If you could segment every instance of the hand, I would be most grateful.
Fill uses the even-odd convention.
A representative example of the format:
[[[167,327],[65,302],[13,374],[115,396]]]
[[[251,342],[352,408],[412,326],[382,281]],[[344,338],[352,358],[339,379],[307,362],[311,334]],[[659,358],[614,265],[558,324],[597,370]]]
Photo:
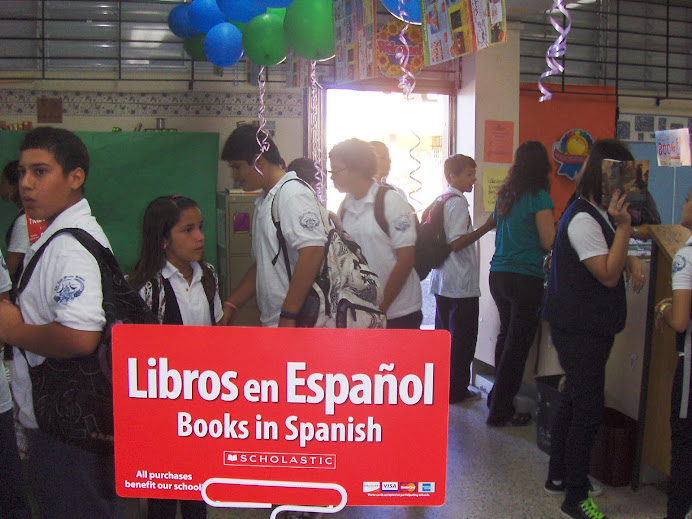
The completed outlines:
[[[661,331],[666,327],[670,327],[664,317],[663,312],[660,311],[660,308],[665,304],[672,304],[672,298],[665,298],[660,301],[654,308],[655,316],[655,328]]]
[[[613,219],[616,226],[625,225],[631,225],[631,217],[628,211],[629,203],[625,202],[627,195],[626,193],[621,195],[619,190],[615,190],[612,195],[608,209],[608,213]]]
[[[278,327],[296,327],[296,323],[295,319],[290,319],[282,317],[280,317],[278,325]]]
[[[235,310],[229,307],[225,306],[223,308],[223,314],[217,325],[222,326],[228,326],[230,325],[235,314]]]
[[[0,301],[0,341],[8,343],[12,343],[11,336],[12,330],[18,325],[24,323],[20,309],[15,305],[6,300]]]
[[[642,289],[646,281],[646,276],[644,266],[641,260],[632,256],[628,256],[626,266],[626,274],[631,287],[633,291],[638,292]]]
[[[490,214],[484,225],[488,230],[493,230],[496,226],[496,222],[494,218],[492,213],[490,213]]]

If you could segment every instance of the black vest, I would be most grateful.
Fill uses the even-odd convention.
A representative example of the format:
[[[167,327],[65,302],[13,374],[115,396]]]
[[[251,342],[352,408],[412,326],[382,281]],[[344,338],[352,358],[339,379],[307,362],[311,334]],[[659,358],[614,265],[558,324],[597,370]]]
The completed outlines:
[[[569,224],[576,214],[585,212],[592,216],[600,225],[608,247],[612,246],[615,234],[613,230],[597,209],[584,199],[577,199],[565,210],[560,223],[553,252],[543,312],[543,318],[554,327],[564,331],[579,334],[608,336],[617,334],[624,328],[627,314],[624,278],[622,274],[615,288],[607,288],[593,276],[580,260],[570,243],[567,231]]]

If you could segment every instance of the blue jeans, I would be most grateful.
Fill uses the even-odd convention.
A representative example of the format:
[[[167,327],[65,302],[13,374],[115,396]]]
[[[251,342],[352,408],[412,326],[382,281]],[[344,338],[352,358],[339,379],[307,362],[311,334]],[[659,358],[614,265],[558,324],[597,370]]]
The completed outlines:
[[[560,363],[566,374],[566,383],[561,395],[560,405],[554,420],[551,433],[551,451],[548,478],[555,480],[564,480],[566,488],[565,503],[578,503],[588,498],[588,475],[593,444],[604,414],[604,400],[605,368],[614,340],[614,336],[576,335],[551,327],[551,335]]]
[[[31,519],[31,510],[25,495],[21,462],[18,451],[12,409],[0,414],[0,519]],[[0,377],[5,375],[1,372]]]
[[[435,329],[447,329],[451,335],[450,384],[450,392],[449,397],[450,403],[461,401],[467,396],[468,386],[470,382],[470,368],[475,354],[478,331],[479,297],[461,298],[449,298],[435,294],[437,306],[436,310]]]
[[[42,517],[54,519],[107,519],[127,519],[124,508],[119,501],[115,492],[114,456],[96,454],[74,446],[68,445],[36,429],[27,429],[28,445],[28,468],[30,483]]]

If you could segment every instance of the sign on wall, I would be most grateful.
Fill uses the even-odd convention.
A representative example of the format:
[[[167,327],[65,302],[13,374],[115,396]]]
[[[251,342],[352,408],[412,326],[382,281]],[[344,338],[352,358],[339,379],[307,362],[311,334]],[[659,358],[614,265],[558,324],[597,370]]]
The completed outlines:
[[[692,165],[691,161],[690,144],[690,133],[688,128],[679,128],[681,129],[658,131],[655,132],[656,138],[656,148],[658,165],[674,167],[677,166],[688,166]]]
[[[353,505],[441,506],[445,500],[450,340],[446,331],[292,329],[223,327],[133,326],[119,325],[115,329],[113,350],[116,465],[116,487],[120,496],[174,499],[203,499],[215,506],[267,507],[277,503],[295,510]]]
[[[556,174],[565,176],[574,181],[589,153],[594,142],[592,137],[587,130],[579,129],[573,129],[564,133],[560,140],[554,143],[552,147],[552,151],[553,159],[560,164]]]

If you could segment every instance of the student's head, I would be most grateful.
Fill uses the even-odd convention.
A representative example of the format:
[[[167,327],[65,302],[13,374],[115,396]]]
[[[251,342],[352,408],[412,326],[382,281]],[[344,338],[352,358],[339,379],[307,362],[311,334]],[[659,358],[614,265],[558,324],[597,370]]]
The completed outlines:
[[[549,180],[549,174],[553,168],[545,147],[542,143],[535,141],[527,141],[520,145],[515,152],[514,161],[505,180],[498,191],[497,200],[497,212],[500,218],[508,215],[515,202],[528,192],[536,193],[541,189],[548,190],[550,185]]]
[[[307,157],[294,159],[287,167],[287,171],[294,171],[298,177],[310,185],[315,190],[320,179],[318,170],[313,160]]]
[[[0,197],[3,200],[8,202],[19,203],[20,200],[18,191],[19,171],[18,169],[19,161],[15,160],[7,163],[3,169],[2,176],[0,182]]]
[[[335,186],[340,192],[351,192],[355,184],[361,184],[365,182],[371,182],[377,171],[378,163],[373,147],[369,143],[356,138],[352,138],[339,143],[332,148],[329,154],[331,168],[330,173]]]
[[[86,147],[79,137],[73,133],[63,129],[48,127],[39,127],[27,133],[20,146],[19,173],[19,192],[27,214],[33,219],[46,220],[49,224],[62,212],[79,201],[82,197],[84,186],[89,170],[89,155]]]
[[[167,260],[179,270],[187,270],[191,262],[202,260],[204,244],[204,235],[202,229],[202,215],[198,205],[194,200],[180,195],[160,196],[149,203],[144,213],[142,224],[142,242],[140,256],[130,280],[133,286],[139,289],[161,269]]]
[[[391,164],[391,159],[388,147],[382,141],[369,141],[375,153],[377,160],[377,171],[375,175],[375,180],[380,183],[386,180],[390,172]]]
[[[226,141],[222,150],[221,159],[227,162],[231,169],[233,177],[245,191],[254,191],[264,188],[264,179],[262,174],[255,170],[255,160],[259,154],[256,166],[262,171],[270,167],[284,168],[285,163],[274,141],[262,131],[258,131],[258,127],[251,125],[241,125],[232,132]],[[261,149],[258,138],[260,142],[266,141],[269,145],[269,149],[260,155]]]
[[[460,154],[455,154],[446,159],[444,166],[444,174],[447,181],[450,186],[455,188],[462,192],[471,192],[476,181],[476,170],[477,166],[475,161],[470,157]]]
[[[602,139],[595,142],[576,179],[575,195],[592,201],[601,205],[602,193],[602,172],[601,167],[603,159],[609,159],[623,161],[629,161],[634,160],[632,155],[624,143],[616,139]]]

